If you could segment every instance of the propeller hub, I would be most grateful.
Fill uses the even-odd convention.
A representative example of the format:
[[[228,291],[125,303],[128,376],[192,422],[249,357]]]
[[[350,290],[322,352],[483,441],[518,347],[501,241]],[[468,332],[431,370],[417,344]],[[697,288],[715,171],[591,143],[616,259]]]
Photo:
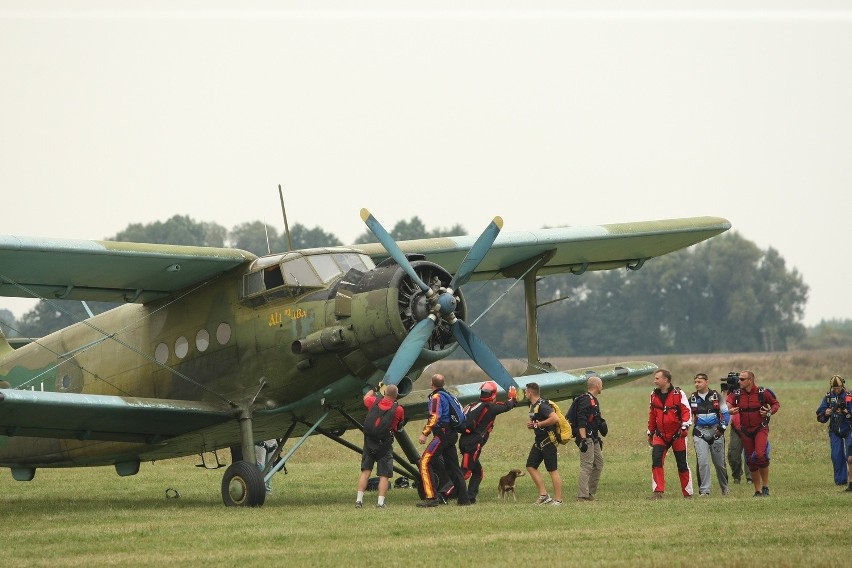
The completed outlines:
[[[448,292],[444,292],[439,296],[438,300],[438,304],[440,309],[440,313],[444,316],[454,313],[457,303],[456,297],[452,293]]]

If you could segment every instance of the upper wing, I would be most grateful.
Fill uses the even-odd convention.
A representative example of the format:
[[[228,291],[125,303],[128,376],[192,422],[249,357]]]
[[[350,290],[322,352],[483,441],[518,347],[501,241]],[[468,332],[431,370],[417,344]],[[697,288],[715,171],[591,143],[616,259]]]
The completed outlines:
[[[472,279],[480,280],[490,278],[498,274],[504,277],[518,277],[527,266],[525,262],[546,254],[553,254],[537,273],[544,275],[571,271],[578,274],[586,270],[600,270],[639,265],[650,258],[663,255],[695,244],[728,230],[732,226],[728,220],[717,217],[688,218],[578,227],[554,228],[523,232],[502,232],[474,273]],[[477,236],[463,236],[424,239],[398,242],[399,247],[406,253],[421,253],[427,255],[427,259],[455,273]],[[370,255],[377,264],[390,256],[380,244],[351,245]]]
[[[13,237],[0,235],[0,296],[34,297],[115,302],[145,302],[164,297],[178,290],[210,278],[256,258],[253,254],[238,249],[117,242]]]

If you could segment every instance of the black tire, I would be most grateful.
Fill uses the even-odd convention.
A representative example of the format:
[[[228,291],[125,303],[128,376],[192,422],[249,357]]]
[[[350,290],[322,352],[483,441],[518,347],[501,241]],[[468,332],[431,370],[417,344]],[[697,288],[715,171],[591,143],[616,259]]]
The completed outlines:
[[[221,491],[223,501],[226,506],[249,507],[261,507],[265,501],[266,493],[263,475],[255,464],[244,461],[238,461],[231,464],[227,469],[223,477]]]

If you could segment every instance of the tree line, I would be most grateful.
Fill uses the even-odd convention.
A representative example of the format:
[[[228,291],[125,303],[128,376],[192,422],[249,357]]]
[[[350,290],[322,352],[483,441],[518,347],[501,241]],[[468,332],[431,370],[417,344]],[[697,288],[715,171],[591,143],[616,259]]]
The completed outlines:
[[[734,231],[692,247],[648,261],[640,270],[617,270],[545,276],[538,282],[540,350],[542,357],[642,354],[782,351],[795,347],[813,348],[852,344],[852,321],[826,322],[809,331],[802,323],[809,290],[798,271],[787,267],[783,258],[773,247],[763,250]],[[240,224],[229,231],[216,223],[198,222],[187,216],[177,215],[164,222],[133,224],[107,240],[238,248],[260,255],[290,250],[286,235],[259,221]],[[527,349],[522,285],[507,291],[513,281],[503,279],[486,282],[471,281],[463,290],[469,307],[468,321],[489,310],[475,326],[478,333],[500,357],[523,357]],[[18,321],[2,327],[7,336],[39,337],[88,317],[80,301],[41,302]],[[396,240],[467,234],[462,225],[428,230],[417,216],[399,222],[389,231]],[[310,228],[297,223],[289,230],[293,249],[343,245],[339,238],[319,227]],[[94,314],[113,308],[114,304],[89,302]],[[353,244],[376,241],[367,229]],[[10,312],[0,312],[0,321],[13,322]]]

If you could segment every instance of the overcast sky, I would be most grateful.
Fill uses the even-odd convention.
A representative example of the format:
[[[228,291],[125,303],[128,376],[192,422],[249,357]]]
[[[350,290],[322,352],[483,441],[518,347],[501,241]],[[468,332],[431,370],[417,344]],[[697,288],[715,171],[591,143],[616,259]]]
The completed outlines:
[[[148,223],[180,214],[230,227],[260,219],[282,229],[277,183],[284,185],[290,223],[322,227],[349,243],[364,230],[358,210],[367,206],[387,227],[417,214],[429,228],[461,224],[473,234],[499,213],[507,230],[705,215],[725,216],[742,235],[762,248],[775,247],[811,288],[805,324],[831,318],[852,318],[852,261],[844,257],[852,198],[852,12],[829,2],[754,2],[691,4],[680,2],[588,3],[595,11],[570,8],[576,4],[543,2],[431,3],[429,9],[399,8],[405,3],[370,3],[374,8],[350,8],[351,3],[308,4],[323,10],[301,11],[281,2],[243,3],[253,8],[231,8],[233,2],[114,4],[110,2],[36,3],[5,0],[0,6],[0,190],[3,198],[1,234],[99,239],[116,234],[132,222]],[[0,297],[0,306],[21,315],[29,305]]]

